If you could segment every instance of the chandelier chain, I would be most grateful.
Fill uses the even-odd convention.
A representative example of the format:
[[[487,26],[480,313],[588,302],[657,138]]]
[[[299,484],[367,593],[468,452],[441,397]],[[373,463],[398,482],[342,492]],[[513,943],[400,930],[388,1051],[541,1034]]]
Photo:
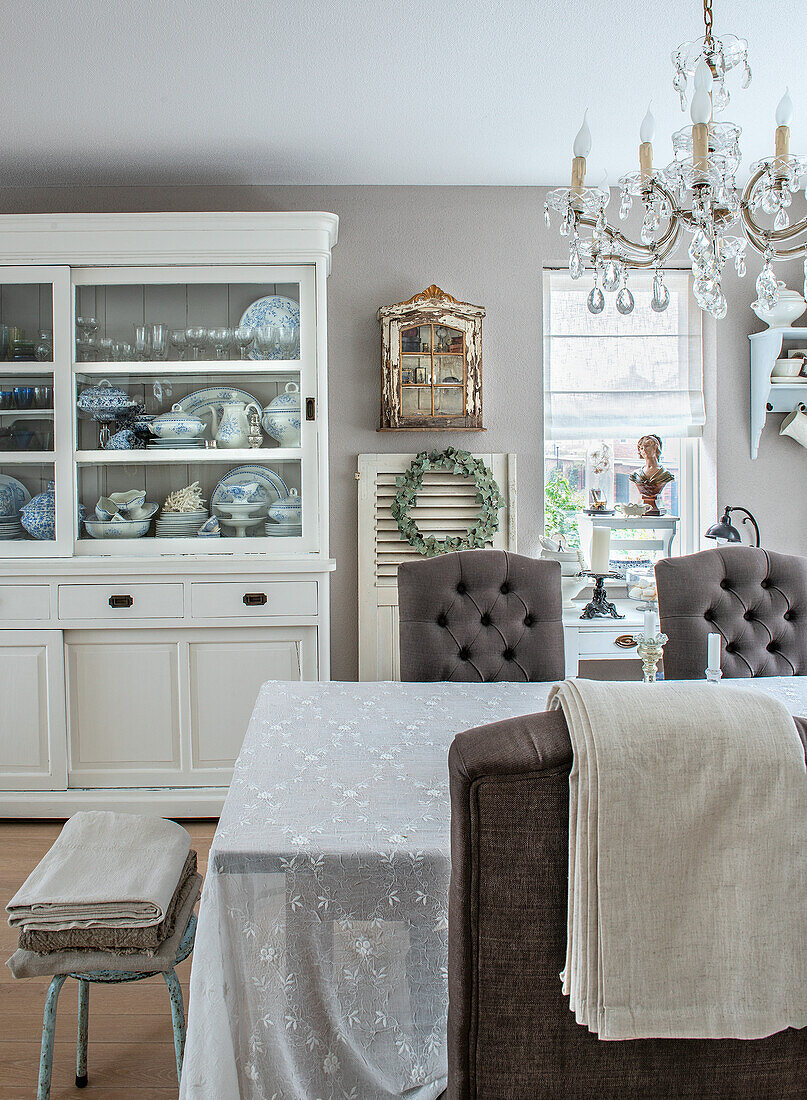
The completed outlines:
[[[704,0],[703,6],[704,10],[704,14],[705,36],[706,40],[711,42],[712,38],[713,12],[712,14],[712,0]]]

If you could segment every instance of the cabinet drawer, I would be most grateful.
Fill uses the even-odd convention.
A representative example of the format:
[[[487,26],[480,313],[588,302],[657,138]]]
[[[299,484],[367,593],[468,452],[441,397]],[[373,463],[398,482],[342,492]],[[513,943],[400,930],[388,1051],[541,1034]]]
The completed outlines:
[[[309,616],[317,613],[317,583],[313,581],[266,582],[245,580],[241,582],[200,582],[191,584],[191,610],[195,618],[249,616],[257,619],[281,616]]]
[[[625,648],[616,644],[616,639],[625,635],[633,635],[641,632],[641,627],[627,627],[623,626],[602,630],[579,630],[579,656],[581,660],[591,657],[602,657],[617,658],[622,657],[637,658],[636,646]]]
[[[50,602],[49,585],[11,585],[0,585],[0,622],[16,620],[45,620],[49,618],[50,612]]]
[[[183,585],[179,583],[132,583],[123,581],[113,584],[68,584],[59,586],[59,618],[63,620],[97,620],[111,622],[125,622],[130,619],[182,618],[184,611]]]

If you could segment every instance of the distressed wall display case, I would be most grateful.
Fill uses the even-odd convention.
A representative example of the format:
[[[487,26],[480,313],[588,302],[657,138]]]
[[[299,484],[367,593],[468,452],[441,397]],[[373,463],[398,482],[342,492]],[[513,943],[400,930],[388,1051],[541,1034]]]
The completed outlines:
[[[378,316],[382,326],[381,431],[484,430],[482,422],[482,318],[486,315],[483,307],[460,301],[433,285],[405,302],[379,309]]]
[[[328,554],[326,286],[338,218],[328,213],[57,215],[0,216],[0,697],[0,816],[68,816],[79,809],[147,809],[169,816],[218,815],[258,691],[265,681],[329,678],[329,578],[335,564]],[[202,509],[165,510],[166,498],[196,483]],[[103,510],[140,493],[144,501],[106,522]],[[171,417],[192,428],[191,435],[150,430]],[[202,538],[197,532],[208,517],[221,534]]]

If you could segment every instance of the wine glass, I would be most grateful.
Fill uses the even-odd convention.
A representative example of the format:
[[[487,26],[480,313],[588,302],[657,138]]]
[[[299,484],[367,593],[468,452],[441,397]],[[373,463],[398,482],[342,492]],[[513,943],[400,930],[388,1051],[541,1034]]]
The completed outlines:
[[[187,341],[192,350],[192,356],[193,360],[200,360],[202,357],[202,352],[208,342],[208,333],[206,329],[202,327],[189,327],[186,331]]]
[[[233,343],[233,337],[232,330],[228,328],[215,328],[210,331],[210,340],[213,345],[215,352],[215,359],[220,360],[227,358],[229,350]]]
[[[255,341],[262,358],[269,359],[276,345],[277,339],[277,333],[276,326],[269,324],[262,324],[257,327],[255,331]]]
[[[114,343],[111,338],[104,337],[99,340],[99,361],[110,361],[112,358],[112,354]]]
[[[236,327],[233,334],[235,343],[240,349],[240,356],[243,361],[247,358],[247,350],[254,340],[254,330],[252,326],[244,325]]]
[[[37,361],[42,362],[52,361],[53,357],[52,342],[52,334],[49,330],[41,329],[39,331],[37,344],[35,350],[35,357]]]
[[[289,324],[282,324],[278,326],[277,340],[281,353],[283,359],[292,359],[296,340],[296,331],[294,326]]]
[[[171,331],[170,336],[170,343],[177,351],[177,360],[183,360],[188,347],[187,332],[183,329],[176,329]]]
[[[151,343],[154,360],[163,361],[167,359],[169,339],[167,326],[160,323],[151,325]]]
[[[151,359],[151,331],[149,327],[145,325],[135,325],[134,328],[135,333],[134,348],[136,358],[141,361],[146,361]]]

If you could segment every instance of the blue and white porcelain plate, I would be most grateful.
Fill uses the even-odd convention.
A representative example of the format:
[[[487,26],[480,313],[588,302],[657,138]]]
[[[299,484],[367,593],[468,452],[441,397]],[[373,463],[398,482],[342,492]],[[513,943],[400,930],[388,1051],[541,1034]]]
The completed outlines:
[[[31,494],[21,482],[9,475],[0,474],[0,517],[11,517],[19,515],[20,510],[31,500]]]
[[[256,481],[264,491],[264,496],[269,505],[276,500],[289,495],[289,490],[282,478],[273,470],[267,467],[255,465],[244,465],[230,470],[219,482],[211,495],[211,506],[224,503],[223,498],[228,495],[228,487],[233,484],[240,485]]]
[[[255,397],[240,389],[232,387],[217,386],[202,389],[189,394],[175,404],[186,413],[197,414],[207,406],[214,406],[219,422],[223,414],[223,404],[229,402],[241,402],[245,404],[256,404],[260,409],[260,404]]]
[[[248,306],[241,318],[240,325],[255,328],[261,325],[291,325],[295,331],[295,335],[299,334],[300,320],[300,304],[285,296],[273,295],[259,299]],[[281,360],[285,358],[284,352],[279,348],[275,348],[267,355],[260,351],[253,344],[248,353],[248,358],[255,360]]]

